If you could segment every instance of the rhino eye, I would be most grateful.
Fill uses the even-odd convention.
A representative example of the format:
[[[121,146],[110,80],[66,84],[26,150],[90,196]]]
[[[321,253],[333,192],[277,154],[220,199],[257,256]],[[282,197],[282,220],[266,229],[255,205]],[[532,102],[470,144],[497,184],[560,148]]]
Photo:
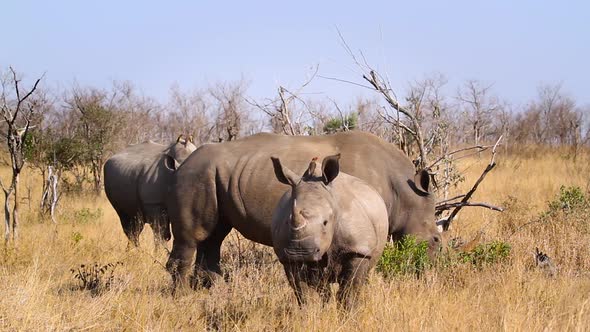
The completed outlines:
[[[328,222],[328,220],[324,220],[323,225],[326,226]]]

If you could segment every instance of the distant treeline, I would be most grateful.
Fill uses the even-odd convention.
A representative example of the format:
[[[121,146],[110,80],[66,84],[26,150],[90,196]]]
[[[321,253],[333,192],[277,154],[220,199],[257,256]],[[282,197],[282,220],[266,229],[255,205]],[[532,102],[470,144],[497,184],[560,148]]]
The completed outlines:
[[[98,190],[102,185],[101,173],[103,164],[112,154],[125,146],[150,139],[164,143],[171,142],[180,134],[192,135],[196,143],[228,141],[263,131],[287,134],[316,135],[347,130],[361,130],[371,132],[399,146],[413,159],[419,155],[412,131],[420,130],[424,139],[423,145],[427,152],[440,156],[457,146],[493,143],[503,134],[503,145],[513,148],[526,145],[567,146],[573,148],[573,153],[586,144],[590,136],[587,121],[588,106],[582,107],[557,84],[540,86],[535,100],[523,101],[522,106],[511,105],[495,94],[491,85],[485,85],[479,81],[467,81],[452,95],[445,95],[447,80],[439,75],[410,84],[404,97],[400,96],[400,105],[413,114],[416,121],[411,121],[390,107],[378,93],[372,98],[358,98],[354,104],[339,105],[327,96],[308,95],[279,87],[279,94],[264,100],[254,100],[248,96],[248,85],[246,81],[224,82],[200,89],[184,90],[176,85],[171,88],[168,101],[163,104],[143,94],[130,82],[114,82],[109,89],[75,84],[61,91],[53,91],[45,87],[42,80],[28,101],[31,113],[23,112],[21,117],[28,119],[30,128],[23,139],[25,158],[29,163],[42,169],[50,165],[59,170],[71,170],[77,179],[72,185],[82,186],[85,180]],[[17,97],[14,92],[11,72],[3,69],[1,73],[3,90],[2,99],[3,107],[13,107]],[[6,138],[4,124],[0,124],[1,135]]]

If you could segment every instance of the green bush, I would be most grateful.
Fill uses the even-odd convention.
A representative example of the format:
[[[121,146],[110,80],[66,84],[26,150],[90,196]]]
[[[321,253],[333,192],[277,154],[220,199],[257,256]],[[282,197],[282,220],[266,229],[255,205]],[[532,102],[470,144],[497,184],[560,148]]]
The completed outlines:
[[[494,241],[477,245],[474,249],[466,252],[459,252],[454,249],[442,250],[437,257],[435,261],[431,260],[428,254],[428,244],[426,241],[418,242],[414,236],[405,236],[399,241],[387,244],[377,265],[376,270],[386,278],[390,278],[403,275],[414,275],[419,277],[423,272],[432,267],[439,269],[451,269],[459,265],[466,264],[470,264],[478,268],[487,265],[503,262],[510,256],[511,250],[510,244],[502,241]]]
[[[352,130],[356,128],[358,123],[358,113],[353,112],[341,118],[333,118],[328,121],[324,126],[323,131],[329,134],[341,131],[348,130]]]
[[[71,236],[71,240],[72,240],[74,244],[78,244],[83,238],[82,234],[78,232],[72,232]]]
[[[401,240],[387,244],[377,265],[377,271],[381,273],[387,278],[402,275],[413,274],[418,276],[431,265],[428,253],[428,244],[426,241],[418,242],[414,236],[404,236]]]
[[[103,216],[103,212],[101,208],[98,208],[95,210],[87,208],[83,208],[74,212],[74,222],[76,223],[85,224],[96,221]]]
[[[508,243],[500,241],[492,241],[494,242],[480,244],[471,251],[465,252],[460,253],[458,257],[460,262],[465,263],[470,263],[478,267],[503,261],[509,257],[511,251],[511,247]]]
[[[545,225],[560,224],[566,224],[574,226],[578,232],[585,233],[590,232],[590,200],[587,193],[578,187],[569,187],[561,186],[559,192],[553,200],[549,202],[547,210],[541,213],[534,222],[540,222]]]
[[[586,196],[582,190],[578,187],[569,187],[561,186],[560,191],[558,195],[554,200],[549,203],[549,209],[548,213],[553,214],[559,211],[563,211],[567,213],[573,211],[588,208],[589,202]]]

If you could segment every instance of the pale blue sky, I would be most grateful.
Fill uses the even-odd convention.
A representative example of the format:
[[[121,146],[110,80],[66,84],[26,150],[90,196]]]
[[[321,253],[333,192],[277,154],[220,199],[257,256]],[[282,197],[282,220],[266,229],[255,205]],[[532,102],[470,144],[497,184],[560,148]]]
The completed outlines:
[[[277,84],[294,87],[305,79],[314,65],[319,64],[320,74],[348,80],[363,81],[355,73],[352,61],[341,46],[336,29],[340,29],[352,49],[362,49],[371,65],[388,74],[400,92],[411,81],[433,72],[441,72],[449,78],[451,90],[466,79],[477,79],[494,84],[495,93],[514,103],[524,103],[536,95],[536,88],[542,82],[551,83],[562,82],[564,89],[582,104],[590,104],[590,1],[354,1],[242,1],[238,2],[170,1],[4,1],[0,8],[3,31],[0,49],[0,67],[11,66],[30,77],[46,73],[46,84],[68,86],[76,79],[81,85],[109,86],[112,80],[130,80],[145,93],[165,102],[171,85],[176,81],[183,89],[204,87],[219,80],[236,80],[243,76],[251,82],[249,92],[255,98],[275,96]],[[307,92],[322,93],[343,102],[353,101],[356,95],[367,93],[361,88],[323,79],[317,79]]]

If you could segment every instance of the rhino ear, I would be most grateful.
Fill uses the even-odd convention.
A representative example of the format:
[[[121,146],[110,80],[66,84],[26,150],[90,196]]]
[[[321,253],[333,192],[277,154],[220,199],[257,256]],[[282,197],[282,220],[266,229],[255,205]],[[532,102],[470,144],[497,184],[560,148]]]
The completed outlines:
[[[271,157],[276,178],[282,183],[287,185],[296,186],[299,182],[301,178],[292,171],[286,167],[282,166],[282,165],[278,157]]]
[[[340,153],[335,155],[325,157],[322,163],[322,172],[324,177],[323,181],[326,185],[330,183],[338,176],[339,172],[339,165]]]
[[[414,179],[415,186],[417,190],[421,193],[426,195],[430,194],[430,175],[427,170],[423,169],[421,169],[415,174]]]
[[[164,166],[168,169],[172,171],[175,171],[177,167],[177,163],[175,159],[171,156],[168,154],[164,154]]]

